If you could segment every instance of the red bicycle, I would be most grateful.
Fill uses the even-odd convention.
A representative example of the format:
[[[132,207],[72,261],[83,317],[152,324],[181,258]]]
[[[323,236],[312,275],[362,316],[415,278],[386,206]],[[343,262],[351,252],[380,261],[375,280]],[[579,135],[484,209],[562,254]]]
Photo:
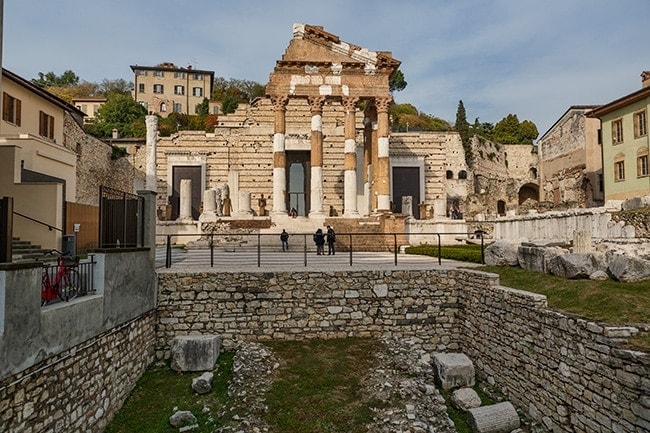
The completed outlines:
[[[63,301],[67,301],[77,296],[79,292],[80,276],[77,268],[79,261],[79,256],[66,255],[57,250],[52,250],[47,254],[58,254],[57,265],[43,265],[41,302],[43,306],[57,298]]]

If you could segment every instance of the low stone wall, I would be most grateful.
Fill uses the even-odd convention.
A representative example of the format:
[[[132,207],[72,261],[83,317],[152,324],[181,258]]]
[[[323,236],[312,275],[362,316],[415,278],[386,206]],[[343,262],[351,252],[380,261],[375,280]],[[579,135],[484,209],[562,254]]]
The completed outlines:
[[[159,270],[158,323],[156,342],[156,354],[158,358],[169,359],[169,342],[177,335],[209,333],[220,334],[225,347],[232,346],[236,339],[255,341],[278,339],[342,338],[352,336],[379,337],[389,335],[398,337],[415,336],[421,338],[424,347],[433,351],[452,351],[459,349],[458,320],[460,288],[475,285],[477,290],[484,285],[485,278],[475,278],[470,274],[451,271],[412,271],[237,273],[177,273]]]
[[[140,377],[153,360],[155,314],[150,312],[47,359],[17,374],[4,378],[0,383],[0,432],[52,432],[56,431],[101,432],[120,408]]]
[[[414,271],[260,273],[175,273],[159,270],[158,322],[156,332],[156,358],[169,359],[169,343],[174,336],[192,334],[220,334],[227,349],[238,339],[249,340],[331,338],[355,336],[382,337],[418,337],[423,348],[431,352],[464,352],[474,361],[479,376],[501,389],[516,406],[548,431],[568,433],[578,431],[636,433],[647,430],[650,420],[647,396],[650,359],[648,354],[623,349],[621,345],[635,328],[608,327],[549,310],[545,296],[499,286],[497,275],[467,270],[442,270]]]
[[[462,323],[460,347],[476,363],[478,375],[492,384],[496,384],[518,408],[545,427],[548,432],[641,432],[650,429],[650,410],[647,395],[650,384],[650,356],[646,353],[622,349],[619,344],[634,332],[634,328],[611,327],[548,310],[544,296],[502,287],[496,286],[486,290],[463,290],[462,302],[465,308]]]

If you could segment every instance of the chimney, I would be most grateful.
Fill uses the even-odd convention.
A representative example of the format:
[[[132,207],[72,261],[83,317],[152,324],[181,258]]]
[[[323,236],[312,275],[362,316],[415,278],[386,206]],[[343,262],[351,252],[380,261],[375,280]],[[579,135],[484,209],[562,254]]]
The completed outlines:
[[[650,87],[650,71],[643,71],[641,74],[642,82],[642,86],[643,88]]]

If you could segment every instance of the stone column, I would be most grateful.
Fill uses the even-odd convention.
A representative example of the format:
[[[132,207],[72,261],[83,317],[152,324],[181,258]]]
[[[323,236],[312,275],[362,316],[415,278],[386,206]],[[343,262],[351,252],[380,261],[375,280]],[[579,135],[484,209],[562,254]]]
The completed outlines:
[[[319,96],[307,98],[311,108],[311,156],[310,163],[311,161],[310,209],[309,216],[313,215],[318,216],[323,215],[323,141],[322,126],[322,108],[325,101],[324,97]]]
[[[286,185],[287,187],[286,168],[285,135],[286,127],[286,107],[289,98],[286,96],[271,96],[275,117],[273,147],[273,184],[272,213],[275,215],[282,214],[287,215],[286,198]]]
[[[203,199],[203,210],[199,218],[199,222],[215,222],[217,219],[216,190],[212,189],[204,190]]]
[[[180,179],[180,205],[178,221],[192,221],[192,183],[191,179]]]
[[[148,115],[145,119],[146,129],[146,168],[145,189],[151,191],[157,191],[156,160],[156,153],[158,129],[158,120],[156,116],[152,115]]]
[[[251,206],[251,193],[246,190],[240,190],[238,199],[239,207],[238,214],[244,216],[252,215],[253,214]]]
[[[366,198],[366,210],[365,214],[368,214],[376,208],[376,204],[374,184],[374,168],[373,163],[376,159],[376,110],[374,105],[367,105],[365,112],[364,125],[365,125],[364,134],[364,194]]]
[[[345,111],[345,133],[344,168],[344,216],[349,217],[355,217],[359,215],[357,208],[357,165],[356,144],[355,140],[356,136],[356,127],[355,108],[358,98],[354,97],[344,97],[342,101]]]
[[[386,212],[390,211],[390,174],[389,151],[389,124],[388,109],[392,99],[390,96],[376,99],[377,113],[377,161],[376,174],[377,212]]]

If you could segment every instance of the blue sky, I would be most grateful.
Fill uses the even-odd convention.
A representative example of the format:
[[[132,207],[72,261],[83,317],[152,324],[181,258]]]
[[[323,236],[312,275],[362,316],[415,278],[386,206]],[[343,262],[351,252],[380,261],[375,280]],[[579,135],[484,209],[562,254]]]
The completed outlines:
[[[217,76],[252,80],[264,84],[292,38],[292,25],[296,22],[319,25],[348,42],[376,51],[391,51],[400,62],[408,87],[394,95],[396,102],[414,104],[420,111],[454,122],[459,99],[463,100],[469,121],[497,122],[511,112],[536,123],[541,136],[571,105],[604,104],[641,88],[640,72],[650,69],[650,0],[491,0],[274,0],[221,1],[217,0],[4,0],[3,66],[29,80],[41,72],[73,70],[83,81],[101,82],[104,78],[133,80],[130,64],[153,66],[167,60],[179,65],[215,71]]]

